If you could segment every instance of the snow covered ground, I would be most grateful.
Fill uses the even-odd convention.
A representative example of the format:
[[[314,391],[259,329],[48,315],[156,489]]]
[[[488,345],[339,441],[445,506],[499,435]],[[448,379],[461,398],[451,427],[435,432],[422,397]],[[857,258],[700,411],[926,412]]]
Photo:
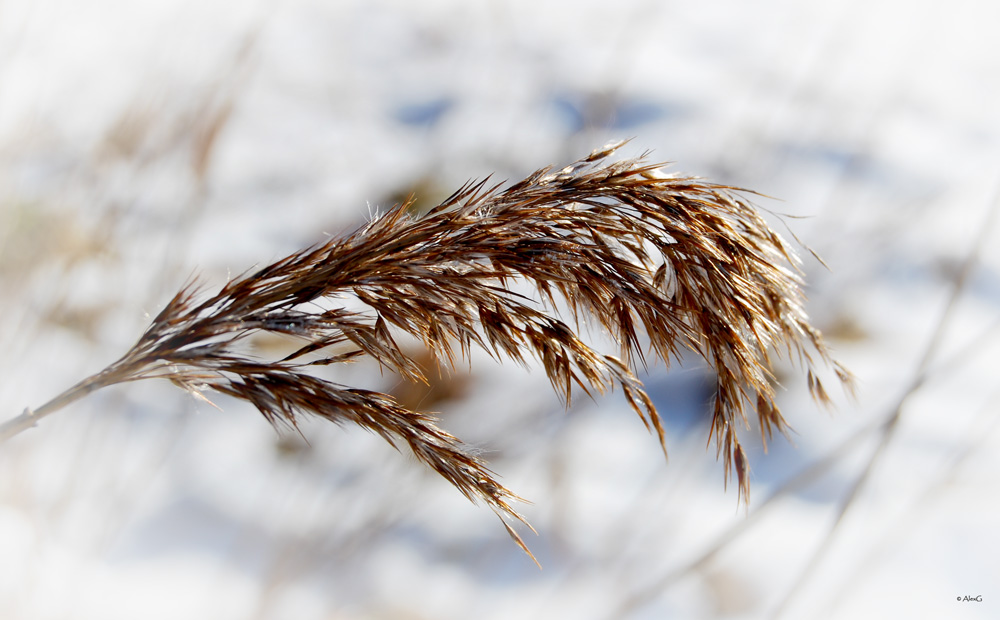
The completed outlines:
[[[839,397],[833,413],[816,408],[796,367],[782,368],[782,407],[798,434],[753,453],[752,501],[744,512],[706,444],[705,373],[698,365],[653,369],[643,378],[668,423],[669,463],[618,394],[562,409],[543,374],[473,356],[472,371],[445,380],[437,403],[447,429],[480,446],[507,486],[534,503],[522,507],[539,535],[526,534],[541,571],[512,544],[495,518],[377,438],[358,430],[308,422],[305,437],[279,437],[251,407],[221,398],[220,412],[163,383],[119,386],[94,394],[0,447],[0,617],[15,619],[699,618],[1000,618],[1000,452],[996,451],[1000,331],[1000,198],[1000,4],[984,0],[787,2],[360,1],[7,0],[0,7],[0,414],[12,418],[117,358],[193,271],[213,284],[364,221],[373,209],[410,195],[439,200],[470,177],[513,179],[544,165],[566,163],[613,139],[633,137],[624,155],[650,150],[678,170],[754,189],[831,268],[806,260],[811,315],[860,382],[856,400]],[[336,371],[343,383],[400,391],[399,382],[362,363]],[[882,427],[897,418],[881,450]]]

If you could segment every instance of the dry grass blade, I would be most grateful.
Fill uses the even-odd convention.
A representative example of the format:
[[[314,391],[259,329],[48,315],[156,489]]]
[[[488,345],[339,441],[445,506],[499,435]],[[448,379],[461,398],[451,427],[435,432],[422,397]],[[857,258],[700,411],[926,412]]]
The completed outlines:
[[[423,379],[421,368],[394,342],[393,328],[419,338],[435,356],[450,363],[474,346],[521,363],[530,355],[540,361],[555,390],[569,403],[574,385],[589,394],[620,387],[637,414],[665,447],[664,430],[657,412],[630,368],[650,354],[669,362],[686,349],[699,353],[718,375],[711,431],[725,464],[726,476],[735,468],[742,495],[748,484],[747,461],[735,430],[747,424],[747,407],[752,405],[766,433],[786,425],[775,402],[770,353],[784,349],[807,365],[810,390],[822,400],[826,394],[812,370],[813,354],[833,366],[845,382],[850,376],[831,360],[819,334],[806,320],[795,254],[736,189],[668,175],[641,159],[610,162],[615,144],[561,170],[544,169],[507,188],[470,183],[419,219],[402,204],[353,233],[301,251],[232,281],[204,300],[190,285],[181,290],[158,315],[134,347],[116,363],[34,412],[28,412],[0,429],[0,438],[12,436],[41,417],[97,388],[125,381],[162,376],[191,391],[215,390],[253,403],[272,424],[296,425],[297,415],[308,414],[360,425],[392,442],[401,441],[420,459],[473,500],[482,500],[501,516],[524,520],[510,505],[518,498],[498,483],[485,464],[426,415],[402,408],[387,395],[340,386],[307,372],[312,365],[339,363],[364,354],[411,379]],[[257,360],[239,352],[238,342],[261,330],[301,337],[301,348],[280,360]],[[591,317],[620,343],[620,357],[603,355],[584,342],[554,309],[561,298],[575,318]],[[369,306],[367,312],[320,308],[315,302],[353,295]],[[507,288],[513,280],[533,283],[546,305],[538,305]]]

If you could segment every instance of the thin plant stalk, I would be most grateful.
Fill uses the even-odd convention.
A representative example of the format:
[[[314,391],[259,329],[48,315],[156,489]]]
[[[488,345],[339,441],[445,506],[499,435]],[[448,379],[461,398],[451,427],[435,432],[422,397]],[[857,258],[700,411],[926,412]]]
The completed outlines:
[[[1000,187],[999,185],[973,241],[952,284],[945,306],[916,365],[911,382],[899,397],[891,413],[878,429],[878,441],[864,466],[846,494],[839,502],[835,517],[820,544],[813,552],[793,583],[772,613],[773,619],[786,615],[792,602],[812,578],[816,570],[832,547],[844,519],[894,439],[907,404],[924,385],[928,378],[928,372],[944,341],[944,337],[953,319],[957,305],[965,291],[969,278],[979,261],[982,250],[1000,214]]]

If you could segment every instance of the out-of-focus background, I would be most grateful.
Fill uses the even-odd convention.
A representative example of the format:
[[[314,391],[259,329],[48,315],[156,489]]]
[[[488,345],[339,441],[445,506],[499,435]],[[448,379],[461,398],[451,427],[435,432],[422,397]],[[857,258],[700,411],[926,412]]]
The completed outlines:
[[[365,363],[334,369],[337,381],[388,390],[409,405],[440,412],[445,427],[479,447],[509,487],[533,502],[522,509],[539,534],[525,533],[541,571],[512,544],[494,516],[379,439],[357,429],[306,422],[303,435],[278,435],[247,405],[220,397],[218,411],[167,384],[148,382],[106,389],[60,412],[0,448],[0,617],[14,619],[545,619],[1000,617],[1000,460],[997,404],[1000,301],[1000,224],[993,224],[1000,184],[1000,4],[984,0],[823,2],[361,1],[6,0],[0,10],[0,415],[10,418],[110,363],[134,342],[151,317],[194,272],[216,287],[228,277],[365,222],[376,209],[411,195],[430,204],[476,176],[513,180],[544,165],[567,163],[614,139],[635,138],[621,153],[675,162],[671,169],[753,189],[772,197],[756,199],[829,264],[806,259],[810,315],[860,381],[855,401],[833,391],[835,411],[820,410],[807,396],[803,374],[781,364],[782,408],[797,433],[762,452],[748,429],[754,474],[749,509],[742,509],[707,444],[709,377],[701,364],[655,366],[642,376],[668,424],[669,463],[618,394],[562,407],[542,374],[474,355],[472,364],[420,390]]]

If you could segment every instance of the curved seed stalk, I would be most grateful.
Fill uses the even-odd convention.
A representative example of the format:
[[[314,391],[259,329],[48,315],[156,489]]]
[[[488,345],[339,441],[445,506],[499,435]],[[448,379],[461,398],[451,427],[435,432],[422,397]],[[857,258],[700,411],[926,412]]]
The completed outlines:
[[[529,355],[540,360],[555,390],[569,403],[574,385],[589,394],[620,387],[636,413],[666,449],[664,430],[655,408],[630,368],[651,354],[670,363],[685,349],[701,354],[717,375],[711,432],[728,476],[735,469],[741,497],[748,489],[747,460],[735,428],[747,425],[747,405],[754,409],[765,434],[786,428],[776,403],[770,353],[783,349],[806,365],[809,388],[819,401],[828,397],[813,371],[813,353],[848,384],[851,376],[835,362],[805,315],[797,256],[735,188],[665,174],[642,158],[613,162],[607,160],[619,145],[611,145],[561,170],[544,169],[507,188],[471,182],[422,217],[414,219],[401,204],[355,232],[293,254],[232,281],[204,300],[190,284],[176,294],[125,357],[40,408],[0,425],[0,439],[10,438],[43,416],[102,386],[148,378],[165,378],[196,394],[212,389],[252,403],[273,425],[296,425],[297,416],[308,413],[339,423],[355,423],[393,442],[400,442],[470,499],[482,501],[500,516],[525,521],[510,505],[519,498],[501,485],[484,463],[425,414],[402,408],[387,395],[339,385],[309,373],[310,366],[340,363],[365,354],[410,379],[425,380],[420,367],[393,341],[393,329],[417,336],[438,359],[453,364],[457,352],[465,357],[473,346],[523,364]],[[257,331],[300,337],[302,346],[284,359],[260,360],[239,352],[238,343]],[[585,343],[554,309],[560,298],[574,318],[591,317],[620,343],[620,357],[602,355]],[[321,308],[312,302],[353,295],[368,305],[368,312]],[[544,308],[507,288],[511,281],[528,281],[538,289]],[[527,551],[517,534],[505,523],[515,540]]]

